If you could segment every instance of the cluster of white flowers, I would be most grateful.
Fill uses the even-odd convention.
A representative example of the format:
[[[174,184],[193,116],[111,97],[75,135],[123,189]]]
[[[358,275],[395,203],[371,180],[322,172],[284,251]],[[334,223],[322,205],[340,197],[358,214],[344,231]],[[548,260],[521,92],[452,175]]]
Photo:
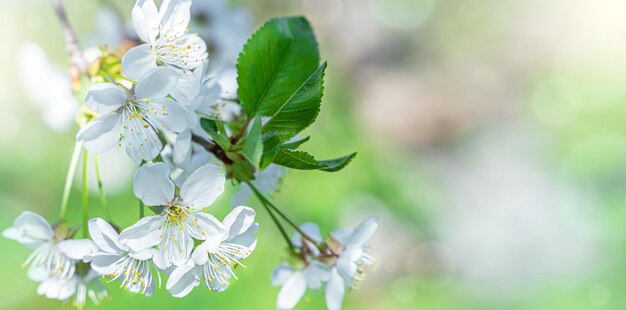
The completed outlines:
[[[277,309],[292,309],[300,300],[307,290],[320,290],[323,286],[327,307],[331,310],[340,309],[347,288],[356,288],[357,283],[364,279],[365,275],[364,267],[374,265],[375,261],[370,254],[372,249],[364,244],[373,234],[378,226],[378,219],[372,218],[363,222],[355,228],[344,228],[332,232],[327,240],[323,241],[319,227],[315,223],[308,222],[301,225],[299,230],[306,234],[306,239],[299,233],[294,234],[291,241],[296,249],[288,263],[281,263],[274,270],[271,276],[271,283],[276,286],[282,286],[277,299]]]
[[[132,12],[132,25],[142,43],[127,50],[119,59],[123,71],[111,74],[107,72],[95,79],[84,99],[85,107],[80,113],[84,120],[76,136],[78,150],[83,146],[86,153],[103,154],[115,148],[124,149],[126,153],[139,167],[133,177],[134,195],[156,215],[143,216],[134,224],[122,230],[101,218],[94,218],[83,224],[84,239],[76,239],[75,235],[80,228],[69,227],[64,219],[65,204],[62,208],[62,220],[52,226],[41,216],[31,212],[24,212],[2,234],[34,250],[24,263],[31,279],[40,282],[38,294],[64,301],[70,300],[81,310],[90,298],[96,305],[109,295],[101,278],[114,282],[131,292],[150,297],[161,284],[163,275],[168,277],[164,287],[175,297],[184,297],[203,282],[210,291],[224,291],[237,276],[235,271],[254,250],[257,242],[254,210],[244,205],[254,192],[258,194],[276,191],[286,168],[272,164],[261,171],[253,170],[254,177],[240,181],[241,185],[234,198],[231,212],[221,222],[206,211],[224,191],[228,173],[226,166],[228,156],[221,157],[205,145],[216,142],[200,123],[203,118],[222,124],[241,120],[244,116],[232,90],[225,92],[220,85],[220,76],[209,76],[207,44],[199,35],[189,33],[191,0],[164,0],[160,8],[151,0],[137,0]],[[292,257],[291,264],[280,264],[272,275],[272,284],[283,286],[278,297],[277,308],[293,308],[307,289],[316,290],[324,287],[328,309],[340,309],[346,288],[352,288],[363,276],[363,266],[373,262],[365,243],[377,228],[377,220],[371,218],[354,229],[344,229],[333,232],[327,240],[322,240],[319,228],[311,223],[304,224],[289,242]],[[248,119],[240,130],[239,138],[246,130]],[[224,127],[230,136],[232,129]],[[69,181],[74,174],[70,168]]]

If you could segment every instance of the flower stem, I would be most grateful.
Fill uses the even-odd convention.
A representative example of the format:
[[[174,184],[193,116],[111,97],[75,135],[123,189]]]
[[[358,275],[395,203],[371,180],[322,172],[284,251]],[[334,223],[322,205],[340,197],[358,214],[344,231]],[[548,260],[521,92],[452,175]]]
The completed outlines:
[[[78,141],[75,144],[72,155],[69,168],[68,169],[65,182],[62,199],[60,213],[60,218],[63,220],[66,216],[68,202],[71,189],[71,184],[76,171],[77,166],[80,153],[82,149],[82,142]]]
[[[252,121],[252,117],[248,116],[241,129],[240,130],[233,139],[233,143],[236,143],[242,137],[251,121]]]
[[[144,216],[144,206],[143,202],[139,199],[138,200],[139,205],[138,203],[139,215],[139,219],[143,218]]]
[[[100,200],[100,204],[104,211],[108,220],[112,222],[112,217],[110,211],[108,207],[106,198],[106,194],[104,193],[102,180],[100,171],[99,156],[95,156],[95,169]]]
[[[86,239],[88,237],[88,233],[87,224],[89,217],[89,207],[88,202],[89,204],[88,181],[88,174],[87,176],[88,168],[88,157],[89,154],[86,150],[83,154],[82,189],[82,200],[83,222],[83,235]]]
[[[251,182],[246,182],[253,190],[258,198],[263,201],[277,213],[291,226],[305,239],[313,244],[321,250],[321,246],[318,241],[315,240],[302,231],[298,225],[293,221],[282,211],[277,207],[257,189]]]
[[[285,229],[279,221],[275,214],[272,212],[270,208],[262,197],[262,195],[260,196],[259,197],[260,193],[250,182],[246,182],[254,192],[257,197],[264,207],[278,228],[289,247],[290,251],[294,254],[296,253],[296,250],[289,237]]]

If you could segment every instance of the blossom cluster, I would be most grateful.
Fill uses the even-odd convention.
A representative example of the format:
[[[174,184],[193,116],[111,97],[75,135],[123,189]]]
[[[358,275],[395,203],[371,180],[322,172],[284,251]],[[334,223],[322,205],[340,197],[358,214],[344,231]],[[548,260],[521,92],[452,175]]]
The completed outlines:
[[[38,293],[48,298],[71,302],[79,309],[84,308],[89,298],[96,305],[109,296],[105,284],[115,282],[130,292],[150,297],[162,283],[172,296],[182,298],[202,284],[214,292],[225,291],[236,277],[236,269],[245,266],[243,261],[256,249],[258,225],[255,221],[256,211],[244,205],[252,195],[257,196],[285,237],[289,250],[289,258],[275,269],[271,277],[272,284],[282,286],[277,299],[277,308],[289,309],[294,307],[307,290],[324,289],[328,309],[340,309],[345,292],[364,278],[364,267],[373,264],[370,248],[364,245],[379,225],[376,219],[366,220],[357,227],[333,231],[325,241],[315,223],[295,225],[264,196],[274,192],[287,168],[311,170],[337,171],[346,166],[355,154],[334,160],[318,161],[308,154],[294,150],[309,139],[299,139],[298,133],[315,119],[321,95],[324,64],[304,80],[299,72],[294,75],[303,86],[297,87],[284,104],[269,112],[240,102],[236,92],[223,90],[219,81],[221,77],[209,68],[208,48],[204,38],[188,30],[192,17],[190,0],[164,0],[159,8],[153,0],[137,0],[132,10],[131,19],[136,36],[119,57],[105,52],[92,62],[84,77],[90,85],[84,96],[84,105],[78,116],[77,149],[85,154],[103,154],[117,148],[124,151],[138,167],[133,176],[133,192],[141,203],[139,221],[122,230],[109,219],[93,218],[76,227],[70,227],[64,216],[70,187],[66,186],[60,220],[52,225],[41,216],[27,210],[2,235],[31,248],[33,252],[24,263],[32,280],[39,282]],[[239,184],[230,213],[221,221],[206,211],[224,191],[227,179]],[[289,240],[275,214],[282,216],[297,232]],[[277,35],[292,36],[287,25],[280,26]],[[155,214],[143,216],[144,204]],[[71,163],[67,178],[70,182],[74,172]],[[84,217],[89,203],[83,201]],[[83,238],[75,238],[82,228]],[[273,127],[277,132],[262,131]]]

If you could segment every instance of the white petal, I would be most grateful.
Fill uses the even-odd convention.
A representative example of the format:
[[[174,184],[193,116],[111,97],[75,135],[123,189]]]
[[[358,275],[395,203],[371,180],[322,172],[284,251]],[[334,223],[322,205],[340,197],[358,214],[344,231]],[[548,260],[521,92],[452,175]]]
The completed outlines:
[[[138,81],[135,87],[135,94],[137,99],[148,98],[164,98],[176,87],[177,79],[177,73],[172,69],[164,67],[155,67],[146,72]]]
[[[159,31],[160,17],[156,5],[153,0],[138,0],[132,10],[132,18],[134,29],[142,41],[149,43],[154,43]]]
[[[102,275],[107,275],[112,274],[118,269],[117,262],[124,257],[120,255],[115,253],[97,252],[85,256],[85,261],[90,263],[90,267],[97,272]]]
[[[107,114],[116,110],[126,103],[127,97],[126,91],[122,88],[112,83],[98,83],[91,86],[89,91],[86,96],[85,103],[90,109],[97,113],[102,115]]]
[[[331,275],[325,287],[325,292],[326,304],[329,310],[337,310],[341,309],[341,307],[345,293],[345,283],[342,277],[338,273],[336,269],[331,270]]]
[[[157,60],[156,56],[153,52],[148,44],[143,44],[138,46],[137,46],[130,49],[125,53],[122,59],[122,66],[124,74],[129,78],[134,80],[138,80],[141,78],[150,70],[157,67]]]
[[[255,234],[258,229],[258,225],[259,224],[255,223],[249,227],[245,232],[236,236],[232,238],[229,238],[227,242],[245,247],[248,251],[240,251],[242,252],[236,256],[240,259],[243,259],[250,255],[255,248],[256,247],[257,239]]]
[[[244,233],[253,225],[255,217],[255,211],[248,207],[243,206],[239,206],[231,211],[225,218],[223,222],[228,232],[229,238],[233,238],[239,235]]]
[[[143,261],[151,259],[155,254],[157,251],[153,248],[150,248],[139,251],[135,252],[136,251],[130,251],[127,255],[131,257],[138,260]]]
[[[115,230],[109,223],[104,220],[100,218],[96,218],[89,220],[88,225],[91,238],[98,247],[102,251],[110,253],[115,253],[119,254],[127,252],[127,248],[119,242],[119,234]]]
[[[159,227],[162,227],[164,219],[160,216],[149,216],[141,219],[133,225],[125,229],[120,235],[120,242],[136,252],[158,245],[161,240],[160,236],[161,234]]]
[[[146,117],[156,126],[161,129],[164,129],[178,133],[186,129],[188,120],[187,110],[175,101],[168,98],[162,98],[145,103],[145,104],[150,110],[146,112]]]
[[[163,146],[155,130],[151,126],[145,127],[144,121],[139,118],[133,118],[129,120],[123,120],[120,123],[127,127],[122,130],[124,137],[120,144],[122,144],[125,148],[126,153],[133,159],[135,163],[139,164],[143,161],[149,161],[154,159],[159,154],[163,147]],[[134,129],[134,131],[131,131],[127,128]]]
[[[119,142],[120,136],[120,115],[115,113],[111,113],[93,120],[81,127],[77,134],[76,139],[80,141],[84,141],[84,148],[90,152],[100,154],[107,152]]]
[[[319,228],[318,225],[312,222],[306,222],[302,224],[301,223],[300,228],[303,232],[314,240],[318,242],[321,242],[322,236],[321,238],[321,233]],[[297,247],[301,247],[302,238],[300,234],[301,233],[295,232],[292,237],[292,243]]]
[[[351,247],[361,247],[373,234],[376,230],[378,226],[378,218],[371,218],[366,220],[359,225],[355,228],[353,233],[349,240],[346,244],[346,246]]]
[[[37,290],[39,295],[43,295],[50,299],[65,300],[69,298],[76,293],[77,286],[79,281],[74,277],[70,279],[51,277],[43,281],[39,286]]]
[[[203,73],[204,67],[200,67],[194,70],[177,70],[178,75],[177,84],[176,88],[171,93],[172,97],[179,102],[186,104],[190,104],[192,100],[197,97],[200,92]]]
[[[200,212],[190,214],[186,225],[192,237],[199,240],[219,240],[220,242],[225,239],[226,235],[226,229],[223,224],[212,215],[207,213]]]
[[[165,0],[162,4],[160,9],[161,21],[161,35],[171,39],[177,38],[181,36],[186,32],[190,19],[190,14],[191,0]]]
[[[291,277],[294,272],[290,266],[284,263],[282,263],[275,267],[275,268],[272,272],[271,277],[270,275],[271,283],[274,286],[282,286]]]
[[[86,255],[97,252],[98,248],[92,240],[86,239],[74,239],[70,240],[65,240],[59,243],[59,248],[61,252],[67,256],[72,259],[78,260],[82,260]]]
[[[325,282],[329,279],[330,275],[330,271],[323,265],[319,263],[313,262],[304,270],[307,286],[309,289],[314,290],[321,288],[323,282]]]
[[[209,164],[199,168],[183,183],[180,190],[180,194],[183,201],[191,207],[197,210],[210,206],[224,190],[225,180],[224,169],[216,165]]]
[[[175,144],[173,145],[172,156],[173,162],[178,165],[180,165],[186,161],[191,153],[191,140],[192,136],[190,130],[185,130],[177,135]]]
[[[285,283],[281,289],[278,295],[277,300],[277,309],[292,309],[300,300],[304,294],[306,290],[306,283],[304,275],[302,272],[294,272],[291,276]]]
[[[39,282],[43,281],[44,280],[50,276],[50,271],[46,268],[42,266],[31,266],[28,270],[27,274],[28,278],[34,281]]]
[[[346,252],[342,253],[336,264],[336,268],[340,275],[344,277],[344,279],[352,279],[356,273],[357,271],[357,266],[354,260],[351,259],[343,255]]]
[[[15,219],[13,227],[8,228],[3,231],[3,236],[26,245],[32,245],[51,240],[54,236],[54,232],[48,222],[41,216],[33,212],[27,211],[22,213]]]
[[[181,298],[185,296],[191,292],[193,288],[199,285],[199,281],[196,275],[197,271],[194,264],[190,262],[189,264],[185,264],[176,268],[172,273],[169,278],[167,282],[166,287],[171,294],[175,297]]]
[[[173,200],[175,192],[175,186],[169,177],[170,171],[169,167],[163,163],[155,163],[153,164],[148,164],[141,167],[137,170],[133,178],[133,187],[135,195],[143,201],[143,203],[149,206],[161,206],[166,205]]]
[[[233,198],[231,202],[231,207],[235,208],[236,206],[245,205],[252,195],[252,191],[248,185],[244,183],[240,183],[239,187],[233,196]]]
[[[344,245],[348,242],[352,235],[354,230],[351,228],[343,228],[336,230],[331,233],[331,237],[343,245]]]

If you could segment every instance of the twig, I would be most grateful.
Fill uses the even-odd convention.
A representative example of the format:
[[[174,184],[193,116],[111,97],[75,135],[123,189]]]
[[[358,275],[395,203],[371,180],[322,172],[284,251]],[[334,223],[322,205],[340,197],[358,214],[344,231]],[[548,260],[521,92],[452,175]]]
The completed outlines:
[[[61,0],[51,0],[55,12],[58,19],[62,26],[65,40],[66,50],[70,58],[71,66],[79,71],[79,73],[87,73],[87,63],[83,56],[82,51],[80,48],[79,42],[75,33],[69,22],[66,12]]]

